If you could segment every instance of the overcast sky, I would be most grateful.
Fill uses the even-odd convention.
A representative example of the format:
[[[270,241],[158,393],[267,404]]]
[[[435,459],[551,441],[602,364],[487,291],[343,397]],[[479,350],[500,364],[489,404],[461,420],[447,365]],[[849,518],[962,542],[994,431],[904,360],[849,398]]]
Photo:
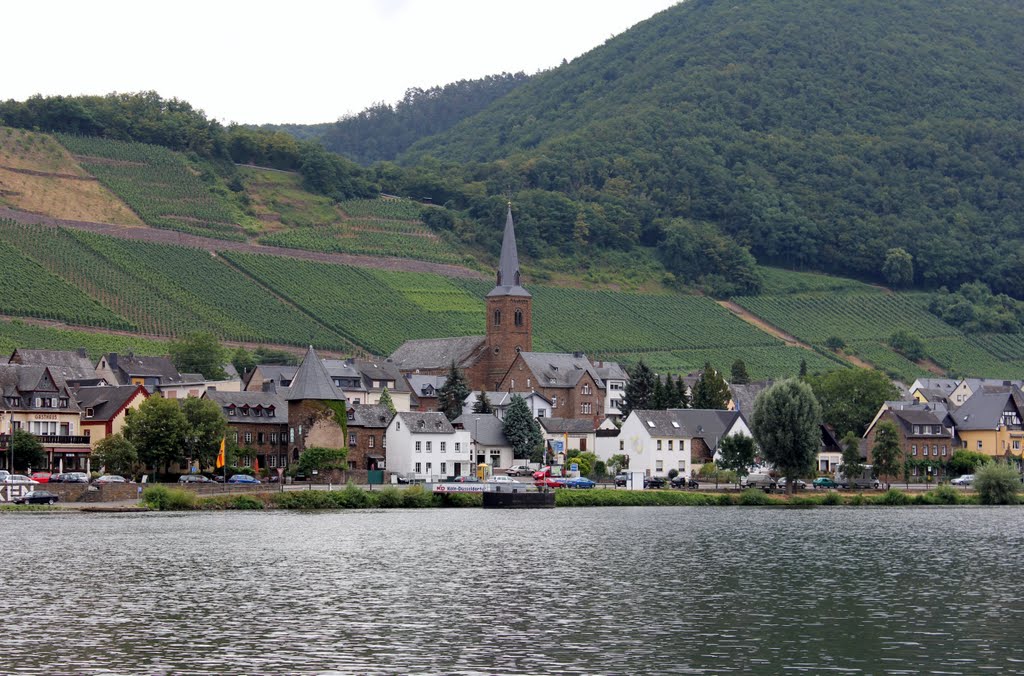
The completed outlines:
[[[287,2],[198,0],[177,0],[173,3],[103,0],[25,0],[4,6],[4,50],[7,55],[0,77],[0,99],[22,100],[34,94],[66,95],[155,90],[165,98],[179,97],[224,123],[329,122],[378,102],[394,103],[411,87],[425,88],[502,72],[537,72],[570,60],[673,4],[677,0],[516,0],[504,3],[476,0],[296,0]]]

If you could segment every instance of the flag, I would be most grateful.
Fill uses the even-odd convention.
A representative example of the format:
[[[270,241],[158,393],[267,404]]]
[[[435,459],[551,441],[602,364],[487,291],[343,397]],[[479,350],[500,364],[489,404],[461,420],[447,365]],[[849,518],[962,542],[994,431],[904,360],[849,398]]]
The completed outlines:
[[[219,452],[216,461],[215,468],[219,468],[224,467],[226,463],[225,458],[225,437],[223,437],[220,443]]]

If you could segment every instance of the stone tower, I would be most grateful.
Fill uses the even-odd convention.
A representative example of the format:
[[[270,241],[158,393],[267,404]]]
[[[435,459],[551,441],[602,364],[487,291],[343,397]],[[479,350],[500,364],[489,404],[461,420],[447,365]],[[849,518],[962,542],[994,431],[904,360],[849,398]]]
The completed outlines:
[[[532,352],[532,296],[522,285],[512,214],[509,204],[495,286],[486,296],[487,312],[486,346],[487,354],[487,374],[484,382],[488,389],[496,389],[519,351]]]

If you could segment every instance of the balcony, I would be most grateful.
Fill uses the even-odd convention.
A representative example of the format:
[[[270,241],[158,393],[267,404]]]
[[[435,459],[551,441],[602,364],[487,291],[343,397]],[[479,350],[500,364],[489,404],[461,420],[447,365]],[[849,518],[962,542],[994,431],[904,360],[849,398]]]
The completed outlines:
[[[32,435],[44,446],[67,445],[82,445],[89,446],[91,439],[88,435]],[[0,448],[8,448],[10,443],[11,435],[0,434]]]

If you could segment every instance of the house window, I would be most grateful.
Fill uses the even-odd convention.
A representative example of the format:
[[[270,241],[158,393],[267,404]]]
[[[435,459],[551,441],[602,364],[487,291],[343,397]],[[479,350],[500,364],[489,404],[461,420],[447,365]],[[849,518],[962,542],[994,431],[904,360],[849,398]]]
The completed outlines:
[[[275,417],[275,409],[272,407],[267,409],[267,417]]]
[[[414,466],[414,470],[416,474],[421,473],[421,464],[420,462],[416,462]]]
[[[679,460],[678,463],[678,469],[680,473],[684,473],[685,471],[685,460]]]
[[[590,395],[591,393],[591,388],[589,384],[590,383],[585,383],[582,387],[582,394],[586,395]]]
[[[982,440],[978,440],[977,443],[977,448],[978,450],[982,450],[983,448],[983,442]]]
[[[426,441],[426,452],[431,452],[432,450],[432,441]]]
[[[396,431],[400,431],[401,429],[401,425],[400,421],[396,421]]]
[[[592,413],[592,404],[588,402],[589,403],[581,403],[581,414],[588,414]]]
[[[460,452],[461,448],[461,442],[455,442],[455,446],[454,449],[456,453]]]
[[[673,446],[674,442],[672,439],[668,440],[668,450],[670,451],[674,450]]]
[[[1021,448],[1021,444],[1020,440],[1016,439],[1012,441],[1012,446],[1013,450],[1020,450]]]
[[[382,448],[385,449],[386,449],[386,435],[382,436]]]
[[[278,440],[278,434],[273,432],[270,435],[270,436],[269,440],[271,444],[276,444]]]
[[[501,310],[495,310],[493,314],[493,322],[495,326],[500,326],[501,322]]]
[[[265,434],[262,432],[258,432],[257,435],[257,443],[260,444],[264,444],[265,442]]]
[[[233,439],[236,444],[238,443],[239,439],[239,434],[237,431],[233,433]]]
[[[248,444],[252,442],[252,432],[247,431],[244,436],[245,444],[246,442]]]
[[[349,436],[349,446],[354,448],[357,444],[357,437],[356,433],[350,431]]]
[[[447,464],[448,463],[442,462],[440,466],[440,471],[442,475],[447,475]]]
[[[228,407],[228,417],[232,417],[236,416],[236,410],[234,407],[230,407],[229,409]]]
[[[557,408],[558,404],[558,397],[553,395],[552,400],[552,409]]]
[[[917,454],[917,446],[916,444],[911,446],[911,454],[912,456],[916,456]]]
[[[523,326],[523,312],[519,309],[515,309],[514,320],[515,326]]]
[[[624,440],[619,440],[619,449],[620,451],[624,451]]]
[[[947,448],[944,444],[941,448],[941,453],[944,458],[947,454]]]
[[[663,461],[661,460],[657,460],[656,462],[656,466],[655,471],[659,472],[663,471]]]
[[[938,456],[938,445],[937,445],[932,444],[932,455],[934,456]]]
[[[273,455],[269,455],[267,459],[269,467],[276,467],[277,465],[277,456]]]
[[[432,465],[433,464],[428,462],[427,464],[426,462],[426,472],[427,474],[431,474]]]
[[[59,408],[68,408],[69,404],[69,402],[68,398],[60,398],[59,401]]]
[[[249,411],[248,407],[243,407],[241,410],[242,416],[247,416],[249,415]]]
[[[290,427],[289,432],[289,443],[294,443],[295,439],[295,429]]]
[[[415,445],[415,450],[416,452],[420,452],[422,451],[421,446],[421,442],[416,440]]]
[[[527,389],[531,387],[531,379],[529,378],[527,378],[526,385]]]
[[[257,406],[254,410],[254,415],[257,417],[262,417],[263,413],[262,408]]]
[[[510,389],[514,391],[515,389],[515,380],[511,378],[511,382]]]
[[[659,451],[663,450],[662,449],[662,440],[660,439],[659,438],[656,442],[656,449]]]
[[[923,444],[925,445],[922,445],[922,454],[923,456],[927,457],[929,453],[927,444]]]
[[[445,454],[446,450],[446,442],[442,441],[440,443],[440,452]]]
[[[368,448],[372,448],[371,449],[375,447],[375,435],[370,435],[368,438]]]
[[[537,416],[535,417],[541,418],[545,417],[546,411],[546,409],[540,408],[541,409],[537,409]]]
[[[94,409],[92,408],[86,408],[85,411],[85,417],[88,418],[93,418],[94,416]],[[1018,443],[1020,442],[1016,442],[1014,443]]]

